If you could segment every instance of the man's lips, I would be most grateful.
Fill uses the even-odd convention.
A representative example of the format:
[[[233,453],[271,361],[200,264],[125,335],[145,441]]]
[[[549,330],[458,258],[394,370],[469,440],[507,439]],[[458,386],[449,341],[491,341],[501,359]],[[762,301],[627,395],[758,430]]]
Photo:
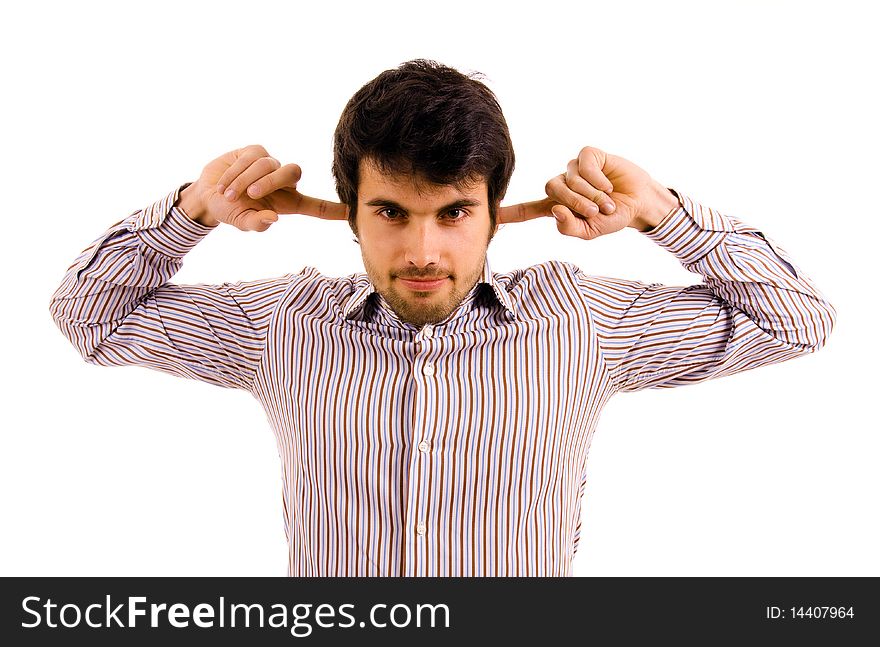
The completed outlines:
[[[428,290],[432,290],[437,288],[444,284],[448,277],[444,277],[433,279],[423,280],[425,279],[409,279],[401,277],[397,277],[409,288],[423,291]]]

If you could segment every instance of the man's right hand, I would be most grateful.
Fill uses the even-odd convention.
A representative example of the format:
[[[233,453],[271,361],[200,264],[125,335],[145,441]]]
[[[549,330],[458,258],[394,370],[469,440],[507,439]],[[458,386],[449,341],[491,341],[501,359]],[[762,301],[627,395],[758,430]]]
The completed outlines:
[[[301,168],[296,164],[282,165],[260,145],[251,145],[225,154],[206,165],[197,181],[184,189],[180,196],[179,205],[190,218],[206,226],[213,226],[222,222],[232,225],[244,231],[266,231],[278,218],[278,214],[300,214],[331,220],[346,220],[348,210],[345,204],[316,199],[299,193],[295,188],[301,176]],[[229,198],[223,194],[232,191]]]

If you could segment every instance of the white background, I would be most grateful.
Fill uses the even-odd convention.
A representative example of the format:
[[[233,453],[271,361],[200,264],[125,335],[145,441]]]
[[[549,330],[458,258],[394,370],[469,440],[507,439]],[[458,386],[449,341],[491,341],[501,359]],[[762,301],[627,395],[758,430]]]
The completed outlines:
[[[4,389],[0,457],[0,575],[283,575],[286,570],[278,454],[265,414],[250,395],[139,368],[86,365],[51,321],[48,301],[74,257],[112,224],[198,175],[205,163],[234,148],[260,142],[277,159],[302,165],[301,191],[336,201],[330,169],[332,131],[349,96],[382,71],[419,56],[483,74],[505,109],[518,159],[505,204],[541,198],[544,184],[587,144],[631,159],[662,182],[762,230],[784,248],[838,309],[839,322],[827,346],[814,355],[689,387],[617,395],[604,410],[590,454],[576,575],[880,575],[878,505],[875,313],[878,149],[875,29],[865,3],[745,2],[555,2],[551,3],[446,2],[285,2],[19,3],[5,11],[0,42],[4,71],[2,119]],[[174,283],[214,283],[280,275],[310,265],[333,277],[364,269],[347,224],[285,215],[267,233],[244,232],[222,225],[189,254]],[[682,285],[701,282],[668,253],[632,229],[589,242],[560,235],[551,219],[503,227],[488,250],[493,270],[502,272],[552,259],[569,261],[594,274]]]

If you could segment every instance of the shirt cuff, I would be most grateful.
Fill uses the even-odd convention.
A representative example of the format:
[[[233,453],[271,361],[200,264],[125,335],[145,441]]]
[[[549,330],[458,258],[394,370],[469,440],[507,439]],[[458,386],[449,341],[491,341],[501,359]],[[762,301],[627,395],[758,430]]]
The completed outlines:
[[[687,265],[695,263],[721,243],[727,233],[737,231],[733,220],[716,210],[704,206],[694,201],[690,197],[670,188],[679,200],[679,208],[671,211],[657,226],[643,234],[676,256],[682,264]]]
[[[178,207],[173,205],[179,198],[180,192],[192,183],[186,183],[176,188],[164,197],[132,215],[127,224],[128,231],[136,232],[144,243],[159,253],[170,257],[181,258],[200,242],[209,233],[218,225],[210,226],[202,225],[189,217]]]

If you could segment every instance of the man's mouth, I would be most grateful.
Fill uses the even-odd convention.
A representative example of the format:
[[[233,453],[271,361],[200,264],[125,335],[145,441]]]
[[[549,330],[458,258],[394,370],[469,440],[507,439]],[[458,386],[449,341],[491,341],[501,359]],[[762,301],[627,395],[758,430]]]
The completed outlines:
[[[448,277],[444,277],[435,279],[429,279],[425,280],[419,279],[406,279],[401,277],[397,277],[404,283],[404,285],[415,291],[428,291],[437,289],[444,284]]]

